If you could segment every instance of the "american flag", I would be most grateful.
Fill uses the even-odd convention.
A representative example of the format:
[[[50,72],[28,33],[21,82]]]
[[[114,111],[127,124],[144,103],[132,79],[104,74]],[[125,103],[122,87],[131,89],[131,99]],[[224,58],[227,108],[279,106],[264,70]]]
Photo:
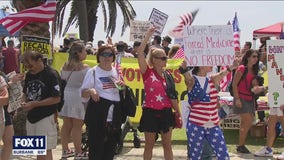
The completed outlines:
[[[185,55],[184,50],[181,46],[176,53],[172,58],[173,59],[181,59],[185,58]]]
[[[120,54],[118,54],[115,61],[114,66],[116,68],[118,75],[118,79],[124,81],[123,76],[122,70],[121,67],[121,59],[122,55]]]
[[[182,32],[185,25],[191,25],[193,22],[195,18],[195,17],[199,10],[198,9],[192,12],[188,13],[187,13],[181,16],[180,15],[181,21],[178,26],[177,26],[172,30],[169,32],[169,35],[175,38],[181,38],[182,36]]]
[[[43,5],[31,8],[21,11],[17,13],[11,14],[4,18],[0,19],[0,23],[6,28],[11,35],[13,35],[19,30],[27,24],[31,22],[48,22],[53,20],[56,10],[56,1],[54,0],[46,0],[46,1]]]
[[[235,12],[235,17],[234,17],[232,25],[233,25],[234,37],[234,45],[235,51],[240,51],[240,31],[239,24],[237,16],[237,12]]]
[[[228,91],[227,90],[228,85],[232,79],[232,73],[229,73],[224,77],[223,78],[220,82],[220,91],[224,92]],[[219,69],[222,70],[227,69],[227,67],[223,66]],[[227,25],[231,25],[231,22],[229,21],[228,20]]]
[[[225,76],[223,78],[220,82],[220,91],[223,92],[227,92],[227,88],[229,83],[231,82],[232,78],[232,73],[233,72],[229,73]],[[223,65],[220,69],[220,70],[224,70],[228,68],[224,66]]]
[[[110,77],[100,77],[99,80],[100,80],[102,84],[102,88],[105,89],[116,88],[115,84],[114,83]]]

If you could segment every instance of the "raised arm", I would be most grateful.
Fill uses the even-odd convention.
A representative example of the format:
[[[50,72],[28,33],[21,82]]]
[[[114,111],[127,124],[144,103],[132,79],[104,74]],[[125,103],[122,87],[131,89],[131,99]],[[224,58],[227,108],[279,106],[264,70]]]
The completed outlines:
[[[190,74],[188,71],[189,71],[187,67],[187,65],[186,61],[183,61],[182,64],[181,64],[179,69],[181,74],[183,74],[185,79],[185,83],[187,87],[187,90],[190,91],[191,91],[193,86],[194,86],[194,79]]]
[[[239,64],[238,60],[234,60],[233,64],[229,66],[227,66],[227,68],[211,76],[212,79],[215,85],[219,85],[220,82],[224,77],[225,76],[233,70],[237,68]]]
[[[155,30],[155,27],[150,27],[147,32],[145,37],[141,44],[137,50],[137,56],[140,69],[140,70],[142,74],[146,72],[147,67],[147,63],[144,55],[144,50],[146,46],[146,45],[150,38],[153,34]]]

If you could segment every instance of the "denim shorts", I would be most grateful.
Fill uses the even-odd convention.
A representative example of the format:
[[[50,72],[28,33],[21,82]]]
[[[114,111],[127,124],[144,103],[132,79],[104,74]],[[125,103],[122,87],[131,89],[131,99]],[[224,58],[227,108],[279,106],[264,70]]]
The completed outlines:
[[[239,108],[235,106],[234,107],[233,111],[234,111],[235,114],[252,113],[252,114],[254,113],[256,109],[254,108],[256,108],[255,105],[255,101],[253,100],[245,100],[241,98],[241,100],[240,98],[242,106],[243,107]]]

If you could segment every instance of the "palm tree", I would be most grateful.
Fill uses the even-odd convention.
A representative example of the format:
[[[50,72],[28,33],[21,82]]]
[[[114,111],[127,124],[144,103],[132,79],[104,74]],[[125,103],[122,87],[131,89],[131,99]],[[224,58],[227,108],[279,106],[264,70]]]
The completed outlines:
[[[23,27],[20,31],[20,35],[32,35],[41,37],[50,38],[50,34],[49,29],[50,27],[48,22],[40,23],[42,22],[31,22],[33,23],[29,23]],[[44,0],[12,0],[11,3],[11,4],[18,12],[23,10],[41,5],[46,1]]]
[[[136,17],[136,14],[132,6],[128,0],[60,0],[57,5],[57,9],[56,20],[54,24],[54,29],[55,33],[61,35],[65,35],[71,25],[76,24],[77,28],[79,25],[80,39],[87,41],[93,41],[94,32],[96,28],[96,26],[98,19],[97,13],[100,6],[101,6],[103,14],[104,24],[104,30],[106,33],[106,37],[113,36],[116,28],[117,10],[117,6],[119,7],[122,13],[123,17],[123,22],[121,35],[123,35],[127,27],[130,26],[130,21]],[[69,2],[72,2],[71,7],[71,11],[66,25],[63,31],[63,21],[66,7]],[[85,5],[87,9],[82,9]],[[107,11],[106,4],[108,7],[108,13]],[[107,12],[109,16],[107,18]]]

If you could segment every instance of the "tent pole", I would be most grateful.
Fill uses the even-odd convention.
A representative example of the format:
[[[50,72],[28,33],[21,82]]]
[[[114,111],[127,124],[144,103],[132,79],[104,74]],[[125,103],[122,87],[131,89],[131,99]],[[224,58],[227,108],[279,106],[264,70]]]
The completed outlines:
[[[256,49],[256,38],[253,38],[252,47],[252,49]]]

